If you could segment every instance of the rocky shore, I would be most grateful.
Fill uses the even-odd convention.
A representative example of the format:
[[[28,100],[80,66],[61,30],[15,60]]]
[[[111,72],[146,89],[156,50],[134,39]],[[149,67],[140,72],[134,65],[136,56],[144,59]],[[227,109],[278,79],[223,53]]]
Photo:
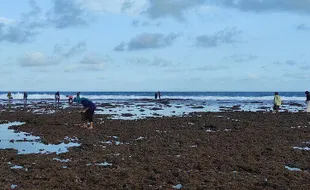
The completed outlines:
[[[39,143],[48,144],[67,144],[73,141],[80,145],[72,147],[66,153],[50,152],[31,154],[25,154],[14,149],[0,149],[0,184],[3,189],[124,189],[310,189],[310,116],[303,112],[297,113],[282,112],[284,113],[230,111],[213,113],[209,112],[191,114],[185,117],[172,117],[150,118],[138,120],[109,120],[106,115],[96,114],[95,119],[95,130],[80,129],[81,119],[77,108],[65,108],[49,114],[36,114],[19,108],[13,112],[0,112],[0,123],[6,123],[16,121],[25,122],[25,124],[9,127],[16,132],[24,132],[40,137]],[[20,143],[13,139],[9,143]]]

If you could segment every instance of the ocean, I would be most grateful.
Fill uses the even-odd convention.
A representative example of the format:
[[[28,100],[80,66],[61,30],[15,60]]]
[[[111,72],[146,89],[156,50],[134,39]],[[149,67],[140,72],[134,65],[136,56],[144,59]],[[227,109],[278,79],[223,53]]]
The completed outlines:
[[[175,116],[180,116],[195,112],[211,112],[234,111],[258,111],[267,112],[272,111],[274,92],[161,92],[161,100],[154,101],[154,96],[155,92],[81,92],[81,96],[89,99],[96,103],[97,107],[96,113],[113,115],[112,118],[119,119],[125,118],[130,119],[134,119],[148,117]],[[297,112],[305,110],[305,96],[304,92],[278,92],[283,102],[283,104],[280,111]],[[31,105],[38,103],[54,104],[54,92],[28,92],[28,104]],[[13,100],[10,106],[17,107],[23,104],[23,92],[12,92]],[[67,95],[71,95],[75,96],[77,92],[60,92],[61,96],[61,108],[65,108],[71,105],[66,101],[68,100]],[[7,97],[7,92],[0,92],[0,104],[4,105],[8,104]],[[52,113],[50,110],[48,113]]]
[[[168,99],[190,100],[213,101],[219,100],[236,101],[264,101],[273,100],[274,92],[161,92],[161,98]],[[92,100],[123,100],[146,99],[154,99],[154,92],[81,92],[81,97],[86,97]],[[293,101],[305,101],[305,96],[304,92],[279,92],[282,100]],[[28,100],[49,100],[54,99],[54,92],[28,92]],[[12,92],[13,98],[19,100],[23,99],[23,92]],[[66,95],[76,95],[76,92],[60,92],[62,100],[66,99]],[[7,92],[2,91],[0,94],[0,100],[7,100]]]

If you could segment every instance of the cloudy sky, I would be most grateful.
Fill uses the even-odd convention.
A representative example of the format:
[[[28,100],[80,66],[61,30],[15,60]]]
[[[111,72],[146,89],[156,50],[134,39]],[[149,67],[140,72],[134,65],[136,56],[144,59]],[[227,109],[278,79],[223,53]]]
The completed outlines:
[[[168,91],[303,91],[310,88],[310,0],[43,0],[1,0],[0,13],[0,91],[15,90],[40,91],[44,90],[53,91],[57,90],[66,91],[152,91],[157,90]]]

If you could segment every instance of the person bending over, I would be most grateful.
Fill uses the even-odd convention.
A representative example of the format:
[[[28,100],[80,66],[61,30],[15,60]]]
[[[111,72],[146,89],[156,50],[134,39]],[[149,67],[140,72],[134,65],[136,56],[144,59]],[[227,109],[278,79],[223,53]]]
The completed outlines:
[[[310,95],[309,91],[307,91],[305,92],[306,96],[306,102],[305,100],[306,103],[307,108],[306,106],[306,112],[308,112],[309,114],[310,110]]]
[[[84,98],[82,99],[81,100],[81,104],[83,105],[84,109],[85,110],[81,111],[82,117],[83,120],[87,122],[87,121],[90,122],[90,126],[88,127],[87,123],[84,123],[82,127],[85,128],[89,129],[93,129],[94,125],[93,118],[94,112],[96,108],[95,104],[91,101],[85,98]]]
[[[55,94],[55,102],[58,102],[59,104],[60,100],[60,92],[58,90]]]

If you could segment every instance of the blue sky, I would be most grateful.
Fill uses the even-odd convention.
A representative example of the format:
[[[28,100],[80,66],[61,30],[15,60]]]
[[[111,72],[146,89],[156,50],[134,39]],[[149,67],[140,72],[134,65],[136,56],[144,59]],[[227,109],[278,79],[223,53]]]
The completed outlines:
[[[71,91],[186,91],[303,91],[310,88],[310,56],[309,52],[310,36],[310,0],[145,0],[54,0],[38,1],[2,0],[0,8],[0,91]]]

